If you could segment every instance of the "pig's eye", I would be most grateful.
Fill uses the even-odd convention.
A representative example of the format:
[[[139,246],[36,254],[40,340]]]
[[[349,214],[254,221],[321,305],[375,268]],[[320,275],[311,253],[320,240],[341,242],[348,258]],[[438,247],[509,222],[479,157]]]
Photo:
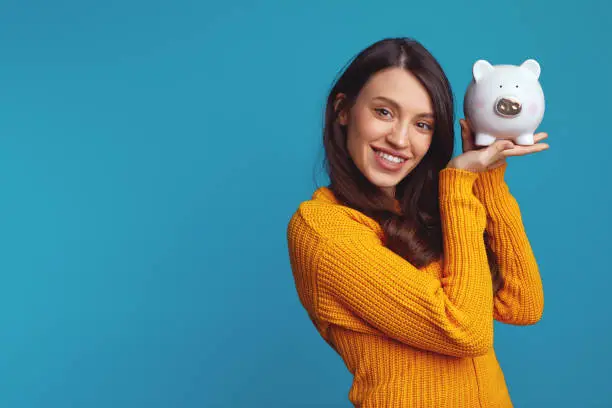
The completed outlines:
[[[519,88],[519,86],[517,85],[514,87]]]
[[[504,86],[500,85],[498,86],[501,88]]]

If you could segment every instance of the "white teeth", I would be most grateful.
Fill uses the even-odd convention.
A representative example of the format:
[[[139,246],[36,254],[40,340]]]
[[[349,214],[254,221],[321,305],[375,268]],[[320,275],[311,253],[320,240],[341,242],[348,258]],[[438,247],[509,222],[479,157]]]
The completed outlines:
[[[405,161],[405,159],[404,159],[384,153],[380,151],[376,151],[376,154],[389,161],[396,163],[401,163]]]

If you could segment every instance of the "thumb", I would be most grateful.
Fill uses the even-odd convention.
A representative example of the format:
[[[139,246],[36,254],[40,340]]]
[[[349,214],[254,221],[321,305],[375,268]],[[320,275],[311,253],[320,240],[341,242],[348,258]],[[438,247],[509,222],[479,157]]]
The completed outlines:
[[[493,144],[497,146],[495,146],[495,150],[498,152],[512,148],[514,145],[511,141],[500,139],[502,140],[498,140]]]
[[[491,145],[491,150],[490,148],[491,156],[492,158],[496,158],[496,156],[501,156],[501,153],[506,150],[513,148],[514,144],[510,141],[505,140],[501,139],[503,140],[498,140]]]

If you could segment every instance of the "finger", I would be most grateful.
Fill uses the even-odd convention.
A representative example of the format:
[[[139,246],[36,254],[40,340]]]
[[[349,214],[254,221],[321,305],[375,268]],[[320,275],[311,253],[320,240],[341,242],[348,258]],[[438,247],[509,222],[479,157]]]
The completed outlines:
[[[472,132],[468,122],[466,119],[461,119],[460,121],[462,132],[462,136],[465,137],[466,137],[471,140],[472,138]]]
[[[500,159],[506,157],[505,152],[514,148],[514,144],[510,141],[509,141],[503,139],[499,139],[485,149],[488,158],[487,162],[491,163],[495,162]]]
[[[475,146],[474,147],[473,136],[469,126],[466,120],[464,119],[460,119],[461,133],[464,149],[462,150],[466,151],[473,150]]]
[[[545,132],[541,132],[534,135],[534,142],[537,143],[544,139],[548,137],[548,134]]]
[[[549,148],[549,145],[545,143],[538,143],[533,145],[527,146],[515,145],[512,149],[504,151],[503,155],[507,157],[510,156],[520,156],[524,155],[531,154],[543,151]]]

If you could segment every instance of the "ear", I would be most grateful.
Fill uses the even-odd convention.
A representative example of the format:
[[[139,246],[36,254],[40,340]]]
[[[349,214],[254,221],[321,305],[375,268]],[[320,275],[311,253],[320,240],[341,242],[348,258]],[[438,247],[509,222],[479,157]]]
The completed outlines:
[[[346,125],[348,121],[346,109],[343,109],[339,112],[338,110],[341,103],[345,100],[346,96],[346,95],[342,93],[338,93],[336,96],[334,104],[334,109],[338,114],[338,121],[342,126]]]
[[[536,78],[539,78],[541,72],[541,68],[539,64],[536,60],[532,59],[528,59],[521,64],[521,68],[524,68],[528,70],[534,74]]]
[[[495,69],[488,61],[484,60],[479,60],[474,63],[473,68],[473,76],[475,81],[477,82],[479,81],[485,76],[491,72]]]

